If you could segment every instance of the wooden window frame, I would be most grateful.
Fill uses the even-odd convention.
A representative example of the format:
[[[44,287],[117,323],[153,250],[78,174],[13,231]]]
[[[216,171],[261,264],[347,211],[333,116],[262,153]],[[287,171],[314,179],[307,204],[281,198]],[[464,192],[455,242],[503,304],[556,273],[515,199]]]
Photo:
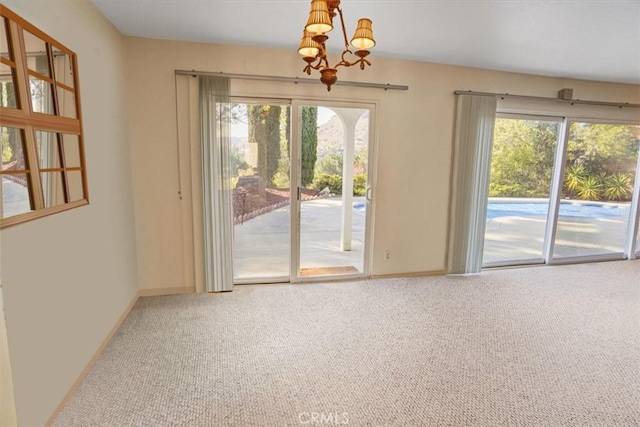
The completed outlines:
[[[13,69],[14,87],[17,108],[0,107],[0,127],[16,128],[21,131],[24,150],[25,167],[23,171],[4,171],[0,170],[0,182],[3,175],[14,175],[18,172],[26,174],[28,178],[28,189],[31,211],[6,218],[0,218],[0,230],[5,228],[89,204],[80,95],[80,88],[76,54],[65,46],[2,5],[0,5],[0,17],[4,20],[8,47],[10,53],[9,58],[0,55],[0,63]],[[45,42],[49,77],[28,68],[24,34],[25,30]],[[41,168],[36,145],[36,131],[51,132],[55,134],[59,157],[59,164],[57,168],[51,169]],[[30,90],[30,77],[34,77],[49,84],[51,89],[52,114],[34,112]],[[63,201],[53,206],[46,207],[41,172],[60,172],[63,192]],[[64,82],[58,82],[53,61],[53,52],[55,48],[69,57],[71,70],[73,74],[73,88]],[[63,134],[77,136],[80,166],[67,167],[64,147]],[[64,117],[57,94],[61,88],[74,98],[76,118]],[[69,187],[68,172],[81,172],[83,199],[72,201]]]

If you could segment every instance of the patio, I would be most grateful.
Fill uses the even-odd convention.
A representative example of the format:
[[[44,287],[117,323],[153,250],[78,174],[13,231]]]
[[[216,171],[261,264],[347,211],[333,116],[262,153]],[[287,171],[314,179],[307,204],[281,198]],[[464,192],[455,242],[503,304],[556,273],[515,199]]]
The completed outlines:
[[[625,240],[628,224],[627,217],[611,218],[561,216],[558,222],[554,253],[555,258],[563,258],[621,253],[624,251]],[[509,261],[542,258],[542,254],[546,223],[546,216],[540,215],[526,216],[508,216],[489,219],[486,225],[484,253],[483,262],[504,262]]]
[[[341,210],[342,202],[340,197],[301,201],[302,212],[300,226],[301,233],[300,268],[307,269],[335,268],[334,272],[339,273],[342,267],[347,272],[363,271],[363,249],[366,211],[353,208],[353,245],[351,251],[341,251],[340,246]],[[234,226],[234,270],[236,279],[243,280],[265,278],[278,278],[289,281],[290,206],[286,205]],[[485,239],[484,262],[503,262],[541,258],[547,217],[539,215],[493,217],[487,221]],[[623,252],[627,223],[626,219],[598,218],[582,218],[561,216],[558,225],[555,249],[556,258],[561,258]],[[364,197],[354,197],[354,206],[364,203]]]
[[[343,251],[340,245],[341,237],[342,202],[340,196],[301,201],[300,240],[300,269],[318,269],[326,274],[342,272],[354,273],[363,271],[365,218],[367,210],[352,208],[352,247],[350,251]],[[290,271],[289,265],[290,251],[290,204],[246,221],[242,224],[236,224],[234,228],[234,275],[236,279],[242,280],[258,278],[285,278],[288,282]],[[360,206],[364,205],[364,197],[353,197],[353,206]]]

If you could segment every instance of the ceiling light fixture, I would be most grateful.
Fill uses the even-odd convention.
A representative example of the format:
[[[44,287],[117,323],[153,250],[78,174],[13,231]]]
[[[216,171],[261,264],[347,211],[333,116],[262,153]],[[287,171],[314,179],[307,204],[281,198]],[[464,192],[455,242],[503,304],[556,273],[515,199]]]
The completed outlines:
[[[357,49],[354,53],[349,49],[342,10],[340,6],[340,0],[312,0],[309,16],[298,51],[307,64],[303,71],[310,75],[312,69],[319,70],[321,75],[320,80],[327,86],[327,90],[331,91],[331,87],[337,80],[337,68],[341,66],[350,67],[359,64],[363,71],[366,66],[371,64],[366,58],[370,53],[368,49],[372,48],[376,43],[373,37],[371,20],[367,18],[358,19],[358,24],[350,44]],[[338,14],[340,18],[345,48],[342,53],[340,62],[331,68],[327,58],[326,42],[328,38],[327,33],[333,29],[333,18]],[[359,58],[351,63],[345,58],[348,53]]]

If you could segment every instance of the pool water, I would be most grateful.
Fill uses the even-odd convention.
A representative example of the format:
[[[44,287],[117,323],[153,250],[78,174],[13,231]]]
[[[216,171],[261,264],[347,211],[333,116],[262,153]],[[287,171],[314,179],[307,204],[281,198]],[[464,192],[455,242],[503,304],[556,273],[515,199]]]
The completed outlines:
[[[597,203],[576,203],[568,201],[562,201],[560,205],[559,215],[563,217],[594,218],[621,218],[629,215],[629,205],[613,205]],[[544,202],[504,203],[500,202],[494,203],[488,203],[487,219],[510,216],[547,216],[548,204]]]
[[[592,218],[622,218],[629,215],[629,205],[622,205],[604,204],[595,202],[591,203],[579,203],[568,201],[561,201],[559,215],[563,217]],[[491,202],[488,204],[487,219],[512,216],[547,216],[548,203],[544,202]],[[365,203],[354,203],[352,207],[356,210],[365,210]]]

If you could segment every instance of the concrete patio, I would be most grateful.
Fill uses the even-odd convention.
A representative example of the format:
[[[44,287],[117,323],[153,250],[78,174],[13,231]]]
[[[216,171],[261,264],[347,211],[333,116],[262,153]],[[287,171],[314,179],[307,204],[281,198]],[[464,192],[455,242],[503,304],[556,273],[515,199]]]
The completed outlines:
[[[559,216],[557,231],[554,249],[554,258],[563,258],[623,253],[626,240],[628,221],[626,217],[617,219],[609,218],[584,218]],[[483,263],[502,262],[542,258],[542,254],[546,222],[546,216],[505,216],[491,219],[487,221],[485,236],[485,241]]]
[[[301,227],[300,269],[325,269],[327,275],[340,271],[352,274],[363,271],[365,218],[366,210],[351,207],[353,224],[352,231],[352,247],[350,251],[342,251],[341,244],[342,199],[338,197],[301,201]],[[237,280],[264,278],[281,278],[289,280],[290,236],[290,204],[234,226],[234,275]],[[364,205],[364,197],[353,197],[353,206]]]
[[[340,250],[341,198],[328,198],[302,201],[300,268],[304,269],[328,267],[353,267],[361,272],[363,267],[363,249],[366,210],[353,209],[353,246],[351,251]],[[289,232],[290,210],[288,205],[235,226],[234,232],[234,274],[238,280],[269,278],[289,279],[289,257],[290,237]],[[580,218],[568,216],[559,217],[554,256],[560,258],[609,254],[623,252],[627,230],[627,218]],[[487,220],[485,238],[484,263],[505,262],[541,258],[547,216],[537,215],[499,217]],[[364,198],[354,198],[354,204],[364,203]]]

